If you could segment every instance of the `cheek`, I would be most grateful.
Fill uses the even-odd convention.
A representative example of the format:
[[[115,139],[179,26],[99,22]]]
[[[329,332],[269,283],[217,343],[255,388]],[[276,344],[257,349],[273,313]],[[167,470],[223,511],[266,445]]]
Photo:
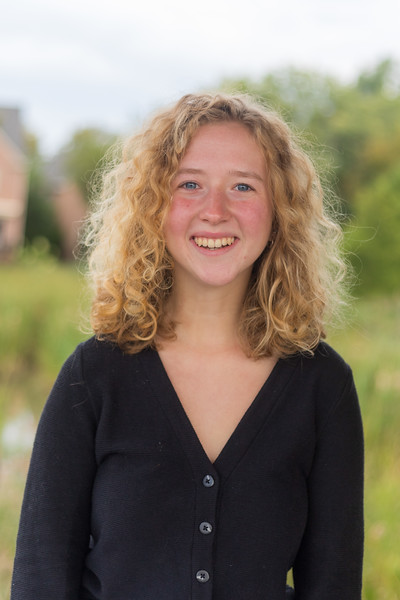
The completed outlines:
[[[175,236],[179,233],[183,233],[185,230],[190,220],[190,216],[189,212],[190,204],[186,201],[173,199],[164,224],[164,232],[166,240],[173,235]]]
[[[267,239],[265,240],[268,241],[268,240],[272,226],[272,210],[270,206],[265,204],[261,204],[254,207],[246,213],[243,217],[246,221],[247,227],[254,235],[263,237],[264,235]]]

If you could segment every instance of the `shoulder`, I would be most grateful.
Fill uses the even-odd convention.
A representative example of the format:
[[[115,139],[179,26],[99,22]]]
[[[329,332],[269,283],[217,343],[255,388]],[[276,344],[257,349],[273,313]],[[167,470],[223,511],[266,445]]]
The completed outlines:
[[[97,419],[107,406],[114,406],[128,397],[136,397],[141,394],[148,381],[147,371],[143,368],[141,354],[150,354],[150,360],[154,360],[154,350],[144,350],[137,354],[126,354],[115,344],[92,337],[78,345],[62,366],[52,390],[47,406],[52,407],[79,407],[79,411],[93,410]]]
[[[81,370],[83,375],[92,373],[98,375],[104,374],[105,372],[109,373],[113,370],[123,368],[124,364],[137,362],[137,354],[125,354],[117,344],[106,340],[100,340],[94,336],[80,343],[66,361],[64,366]]]
[[[63,364],[58,377],[58,381],[67,379],[76,384],[83,382],[86,378],[85,376],[88,372],[92,372],[95,376],[101,374],[112,359],[117,357],[119,351],[118,347],[110,343],[100,341],[93,336],[85,341],[81,342]]]
[[[292,359],[296,365],[294,376],[291,382],[290,391],[302,405],[312,407],[317,422],[322,423],[334,412],[342,407],[351,406],[357,406],[358,401],[351,368],[342,357],[328,343],[320,342],[312,356],[304,355],[297,355]]]
[[[328,424],[333,427],[339,421],[343,430],[349,426],[353,431],[360,430],[361,416],[359,402],[351,367],[347,363],[328,343],[322,342],[318,346],[308,368],[314,372],[311,378],[314,395],[317,421],[321,429]],[[306,359],[301,362],[306,365]]]
[[[329,382],[339,384],[352,378],[352,371],[350,367],[340,354],[325,342],[320,342],[314,351],[313,356],[301,355],[298,357],[301,372],[306,374],[316,380],[324,380],[328,385]]]
[[[116,382],[122,383],[129,376],[132,380],[132,372],[137,374],[142,370],[139,355],[153,350],[145,350],[137,354],[126,354],[115,344],[92,337],[78,345],[62,366],[55,383],[53,389],[69,388],[104,389]]]
[[[348,368],[347,364],[343,358],[334,348],[324,341],[320,341],[316,348],[315,353],[316,358],[325,361],[329,361],[329,363],[346,368]]]
[[[135,354],[125,354],[117,344],[106,340],[99,340],[94,336],[78,345],[64,365],[63,370],[68,370],[76,382],[81,382],[89,389],[105,389],[116,386],[121,388],[134,385],[144,379],[143,357],[149,355],[150,360],[154,360],[155,350],[147,349]]]

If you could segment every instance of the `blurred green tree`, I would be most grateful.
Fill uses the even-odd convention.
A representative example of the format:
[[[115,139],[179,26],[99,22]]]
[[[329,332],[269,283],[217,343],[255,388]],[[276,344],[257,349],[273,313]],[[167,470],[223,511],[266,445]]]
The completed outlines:
[[[70,142],[62,149],[63,162],[66,175],[72,179],[77,185],[86,200],[88,200],[89,194],[89,184],[92,176],[101,163],[107,151],[116,140],[116,136],[112,134],[96,128],[87,128],[76,131],[73,135]]]
[[[347,230],[347,235],[349,239],[348,248],[353,254],[353,262],[359,278],[361,291],[378,292],[383,290],[387,292],[395,292],[399,290],[400,245],[399,241],[400,223],[400,164],[375,178],[372,184],[358,191],[355,198],[356,217]]]
[[[30,133],[27,137],[27,146],[29,166],[29,175],[28,196],[25,231],[25,244],[34,244],[37,239],[42,238],[46,238],[50,244],[50,248],[53,254],[59,255],[61,242],[61,234],[56,219],[53,205],[51,201],[51,188],[46,173],[45,164],[39,152],[37,138]]]

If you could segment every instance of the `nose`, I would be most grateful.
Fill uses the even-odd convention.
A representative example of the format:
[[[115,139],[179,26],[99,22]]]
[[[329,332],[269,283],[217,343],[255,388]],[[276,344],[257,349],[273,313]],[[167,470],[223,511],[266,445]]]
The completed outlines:
[[[221,190],[215,189],[211,189],[204,200],[200,216],[204,220],[214,224],[227,220],[229,216],[228,200],[225,193]]]

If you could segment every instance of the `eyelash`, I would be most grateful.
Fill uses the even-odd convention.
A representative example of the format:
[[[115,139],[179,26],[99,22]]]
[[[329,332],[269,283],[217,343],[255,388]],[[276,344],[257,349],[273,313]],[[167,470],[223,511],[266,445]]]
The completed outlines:
[[[189,190],[192,190],[196,189],[199,187],[198,184],[192,181],[188,181],[183,183],[178,187]],[[190,185],[196,186],[194,187],[186,187]]]
[[[178,187],[188,190],[192,190],[200,188],[198,184],[192,181],[188,181],[183,183]],[[240,183],[235,186],[235,188],[242,192],[254,191],[254,188],[248,184]],[[237,189],[241,187],[242,188],[247,188],[245,189]],[[187,187],[189,186],[196,186],[194,187]]]
[[[248,184],[240,183],[235,186],[235,188],[244,187],[248,189],[244,190],[239,190],[238,188],[238,191],[242,191],[245,192],[250,191],[254,191],[254,188]]]

